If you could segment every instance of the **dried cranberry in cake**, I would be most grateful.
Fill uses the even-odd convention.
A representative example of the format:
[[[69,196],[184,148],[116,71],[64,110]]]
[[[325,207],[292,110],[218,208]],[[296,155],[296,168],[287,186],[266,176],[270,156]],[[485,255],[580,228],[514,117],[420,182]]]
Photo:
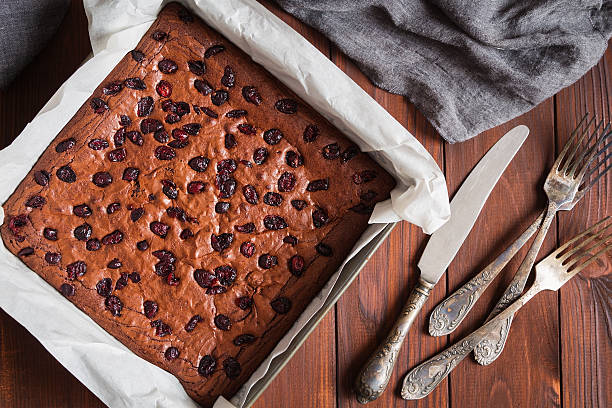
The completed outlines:
[[[250,334],[242,334],[238,336],[233,340],[234,345],[238,346],[247,345],[253,343],[256,339],[256,337]]]
[[[120,278],[118,279],[117,280],[115,286],[115,290],[121,290],[128,285],[128,274],[126,273],[122,273]]]
[[[67,265],[66,270],[68,279],[73,280],[74,280],[78,277],[82,277],[87,271],[87,266],[85,262],[83,261],[77,261]]]
[[[107,155],[108,159],[112,162],[120,162],[126,159],[126,152],[125,148],[119,148],[112,151],[110,151]]]
[[[358,147],[353,145],[350,145],[343,153],[342,151],[341,159],[342,163],[346,163],[360,153],[360,151]]]
[[[31,247],[24,247],[19,251],[17,255],[20,257],[24,257],[31,256],[33,253],[34,255],[34,249]]]
[[[155,334],[160,337],[164,337],[164,336],[172,334],[172,330],[170,326],[162,321],[160,320],[155,320],[150,323],[151,327],[155,328]]]
[[[255,244],[251,242],[247,241],[241,244],[240,249],[241,254],[246,257],[249,258],[254,255],[255,251]]]
[[[105,149],[109,147],[109,143],[106,140],[102,139],[93,139],[88,143],[88,147],[92,149],[93,150],[101,150]]]
[[[303,165],[304,159],[303,161],[303,156],[295,152],[290,150],[289,152],[288,150],[285,156],[285,160],[287,164],[288,165],[293,168],[296,168]]]
[[[298,241],[297,237],[290,235],[286,236],[288,237],[283,238],[283,242],[289,244],[293,246],[297,245]]]
[[[74,286],[70,284],[65,283],[60,286],[60,292],[63,296],[68,297],[72,296],[75,294],[75,290]]]
[[[271,145],[275,145],[278,144],[283,137],[284,136],[281,130],[275,128],[271,128],[273,129],[266,130],[263,135],[263,138],[265,142]]]
[[[158,221],[154,221],[150,223],[150,230],[155,234],[161,237],[161,238],[165,238],[167,235],[170,228],[171,227],[167,225]]]
[[[262,101],[261,95],[258,93],[257,89],[253,86],[246,86],[242,88],[242,94],[244,98],[246,101],[255,105],[260,105]]]
[[[123,127],[116,131],[113,137],[113,140],[116,147],[118,147],[122,146],[125,142],[125,137],[126,129],[127,128]]]
[[[213,88],[211,84],[207,81],[204,79],[196,79],[194,82],[194,87],[195,87],[197,91],[206,96],[213,92]],[[199,108],[202,109],[202,107]]]
[[[242,159],[241,158],[240,163],[243,165],[248,168],[252,168],[252,166],[251,162],[247,160]]]
[[[168,35],[166,32],[160,30],[156,30],[150,37],[157,41],[164,41],[166,38],[167,40]]]
[[[48,185],[50,179],[50,175],[47,171],[43,170],[34,173],[34,179],[37,184],[41,186],[45,186]]]
[[[224,202],[220,201],[215,204],[215,212],[221,214],[225,213],[229,210],[230,206],[230,203],[228,202]]]
[[[95,97],[90,102],[90,106],[96,114],[102,114],[109,109],[107,103],[103,100],[99,98]]]
[[[189,141],[187,140],[180,140],[176,139],[168,143],[168,147],[169,146],[176,149],[181,149],[185,147],[189,144]]]
[[[231,357],[227,357],[223,362],[223,366],[226,376],[231,379],[239,376],[241,372],[241,367],[239,363],[235,358]]]
[[[172,60],[170,59],[163,59],[158,63],[158,67],[161,72],[165,74],[172,74],[176,72],[178,68],[177,64]]]
[[[164,354],[165,359],[168,360],[173,360],[179,357],[180,352],[179,352],[178,348],[174,347],[170,347],[168,348],[167,348]]]
[[[102,278],[96,285],[96,290],[99,295],[103,297],[105,297],[109,296],[112,292],[112,280],[109,278]]]
[[[229,331],[231,328],[231,321],[229,317],[225,315],[221,314],[218,314],[218,315],[214,317],[214,320],[215,326],[224,331]]]
[[[175,105],[173,101],[169,99],[168,99],[161,101],[161,105],[162,111],[167,112],[174,112],[176,109]]]
[[[298,255],[295,255],[289,259],[289,271],[294,275],[298,277],[302,276],[305,269],[305,262],[304,258]]]
[[[333,143],[325,146],[322,150],[322,154],[325,159],[329,160],[333,160],[339,157],[340,155],[340,148],[338,144],[337,143]]]
[[[127,126],[131,125],[132,122],[129,116],[125,115],[120,115],[120,120],[119,124],[122,126]]]
[[[140,123],[140,129],[142,133],[146,134],[155,132],[159,130],[163,129],[163,125],[160,121],[156,119],[146,118],[147,119],[143,119]]]
[[[247,111],[245,110],[230,110],[232,111],[228,111],[225,116],[229,118],[238,118],[243,117],[247,115]]]
[[[358,184],[366,183],[375,179],[377,175],[374,171],[368,170],[363,170],[365,171],[358,172],[353,174],[352,178],[354,183],[360,185]]]
[[[235,179],[229,176],[225,173],[216,175],[216,186],[220,191],[219,197],[224,198],[230,198],[235,192],[236,187],[237,183]]]
[[[68,183],[72,183],[76,181],[76,174],[69,165],[65,165],[61,167],[56,171],[56,176],[62,181]]]
[[[194,330],[198,323],[203,321],[203,318],[199,315],[193,315],[195,316],[191,317],[187,324],[185,326],[185,330],[188,332],[190,332]]]
[[[43,237],[48,240],[52,241],[56,241],[58,238],[57,233],[57,229],[46,227],[48,228],[44,228],[43,233]]]
[[[130,214],[130,219],[134,222],[138,221],[144,214],[144,209],[142,208],[135,208]]]
[[[133,60],[137,62],[141,62],[144,59],[145,55],[141,51],[137,50],[132,50],[131,52],[131,56]]]
[[[363,203],[358,203],[358,204],[354,206],[349,208],[349,210],[359,214],[371,214],[374,208],[373,206],[369,206]]]
[[[166,130],[165,129],[161,129],[161,130],[156,131],[153,136],[156,141],[160,143],[167,143],[169,139],[169,136]]]
[[[286,172],[284,172],[280,177],[277,184],[278,186],[278,190],[281,192],[289,192],[293,190],[295,186],[296,181],[295,177],[292,173]]]
[[[167,146],[158,146],[155,150],[155,157],[160,160],[171,160],[176,157],[176,152],[171,148]]]
[[[175,267],[173,263],[170,263],[166,261],[161,261],[157,263],[156,263],[154,267],[154,272],[159,276],[163,277],[167,277],[174,272],[176,268]]]
[[[275,299],[270,303],[270,304],[272,308],[276,313],[280,314],[284,314],[288,313],[292,305],[291,300],[285,297],[279,297]]]
[[[252,135],[256,134],[257,131],[256,130],[253,126],[249,124],[243,123],[244,124],[239,124],[237,127],[240,132],[247,135]]]
[[[212,118],[216,119],[218,118],[218,114],[212,110],[206,107],[203,106],[199,108],[208,116]]]
[[[148,96],[140,99],[137,103],[137,116],[142,117],[150,115],[153,109],[154,105],[154,101],[152,97]]]
[[[101,247],[101,241],[96,238],[91,238],[93,239],[89,239],[86,243],[86,249],[89,251],[96,251],[100,249]]]
[[[232,244],[234,236],[230,233],[223,233],[218,235],[211,234],[211,245],[214,250],[218,252],[221,252]]]
[[[327,179],[319,179],[313,181],[309,183],[306,189],[307,191],[312,192],[320,191],[324,190],[328,190],[329,186],[329,180]]]
[[[268,150],[264,147],[260,147],[255,150],[253,154],[253,160],[256,164],[260,165],[264,163],[266,160],[268,156]]]
[[[187,62],[189,71],[198,76],[203,76],[206,72],[206,66],[204,62],[205,61],[195,60],[191,60]]]
[[[206,183],[202,181],[191,181],[187,186],[187,192],[190,194],[197,194],[203,192],[206,188]]]
[[[235,84],[235,74],[233,70],[230,66],[226,66],[224,69],[224,74],[221,79],[221,83],[225,86],[229,88],[233,87]]]
[[[323,256],[330,257],[333,255],[333,251],[331,247],[323,243],[319,243],[315,246],[316,252]]]
[[[123,174],[122,179],[126,181],[135,181],[138,179],[139,173],[139,169],[137,168],[132,167],[128,167],[124,170]]]
[[[73,214],[77,216],[82,218],[86,218],[90,216],[92,212],[91,208],[85,204],[79,204],[81,205],[74,206],[73,209]]]
[[[175,110],[178,115],[182,117],[183,116],[189,113],[190,113],[190,107],[188,103],[184,102],[180,101],[182,102],[176,102],[175,105]]]
[[[74,147],[77,141],[73,138],[69,138],[60,142],[56,145],[55,150],[58,153],[62,153]]]
[[[115,202],[110,204],[109,204],[106,209],[107,214],[112,214],[117,211],[121,208],[121,204],[119,202]]]
[[[121,82],[117,81],[112,82],[108,83],[103,87],[102,92],[104,95],[113,96],[119,93],[122,89],[123,88]]]
[[[156,91],[161,97],[166,98],[167,98],[171,96],[173,87],[172,86],[169,82],[164,80],[160,80],[156,86]]]
[[[173,129],[172,132],[172,137],[176,140],[182,141],[186,141],[189,137],[189,136],[186,131],[185,131],[182,129]]]
[[[123,239],[123,234],[120,230],[116,230],[112,232],[103,237],[102,242],[105,245],[112,245],[119,244]]]
[[[152,319],[157,314],[158,310],[158,305],[156,302],[149,300],[143,302],[143,308],[144,314],[147,318]]]
[[[201,129],[201,125],[197,123],[189,123],[182,126],[182,130],[188,134],[191,135],[197,135]]]
[[[124,82],[124,85],[128,88],[136,90],[144,90],[146,89],[146,85],[142,79],[135,77],[131,78],[127,78]]]
[[[192,105],[195,113],[199,115],[201,114],[200,108],[196,105],[194,104]]]
[[[217,283],[216,276],[210,272],[204,269],[195,269],[193,275],[194,279],[199,286],[203,288],[209,288],[213,286],[213,285]]]
[[[255,231],[255,224],[251,222],[241,225],[235,225],[234,228],[237,232],[246,233],[251,233]]]
[[[194,233],[188,228],[183,230],[182,230],[179,236],[180,238],[184,240],[192,238],[194,235]]]
[[[87,241],[91,236],[92,232],[92,228],[89,224],[85,223],[79,226],[78,226],[74,229],[73,234],[75,238],[81,241]]]
[[[38,196],[33,196],[28,199],[25,204],[26,207],[35,208],[40,208],[46,204],[46,200],[44,197],[37,195]]]
[[[324,226],[324,225],[328,223],[329,219],[327,212],[323,208],[317,207],[316,207],[312,214],[312,217],[313,223],[316,228],[320,228]]]
[[[174,273],[172,272],[166,277],[166,281],[168,285],[172,286],[176,286],[179,284],[180,280],[180,278],[176,277]]]
[[[258,265],[263,269],[269,269],[277,265],[278,261],[277,257],[269,254],[264,254],[258,257]]]
[[[112,183],[112,176],[107,172],[98,172],[93,175],[92,180],[93,184],[97,185],[96,186],[104,188],[105,187]]]
[[[294,114],[297,112],[298,102],[292,99],[286,98],[287,99],[282,99],[277,101],[275,104],[275,108],[280,112],[286,114]]]
[[[136,246],[138,250],[143,251],[147,250],[149,247],[149,245],[147,241],[146,240],[142,240],[142,241],[137,242]]]
[[[215,271],[215,275],[221,285],[228,286],[232,285],[236,279],[237,274],[235,269],[229,265],[221,265],[223,266],[216,267],[214,271]]]
[[[250,185],[247,185],[243,187],[243,194],[247,202],[251,204],[256,205],[258,202],[259,197],[257,192],[254,186]]]
[[[122,311],[123,305],[121,301],[117,296],[113,295],[106,297],[104,304],[105,303],[106,310],[109,310],[113,316],[120,316]]]
[[[288,226],[285,220],[281,216],[273,215],[268,215],[264,218],[263,222],[266,229],[271,230],[278,230],[286,228]]]
[[[210,355],[204,355],[200,360],[198,367],[198,373],[202,376],[207,377],[211,376],[214,372],[216,367],[216,360]]]
[[[229,174],[234,172],[237,168],[237,164],[235,160],[231,159],[226,159],[219,161],[216,166],[216,168],[217,172],[221,174],[224,173]]]
[[[136,283],[140,282],[141,278],[140,274],[137,272],[133,272],[128,275],[128,276],[130,280],[134,283]]]
[[[225,50],[225,47],[222,45],[217,44],[212,46],[207,49],[206,48],[205,55],[204,53],[205,58],[209,58]]]
[[[247,310],[251,308],[253,304],[253,299],[247,296],[243,296],[236,299],[235,304],[242,310]]]
[[[267,192],[264,196],[264,203],[271,206],[278,206],[282,203],[283,199],[282,195],[272,192]]]
[[[226,133],[224,137],[224,144],[226,149],[230,149],[237,146],[237,143],[235,138],[233,134],[229,133]]]
[[[187,219],[185,212],[181,208],[177,207],[169,207],[166,211],[166,212],[169,217],[178,219],[182,221],[186,221]]]
[[[218,90],[211,94],[211,100],[214,105],[219,106],[223,105],[225,103],[229,100],[229,94],[227,91],[223,90]]]

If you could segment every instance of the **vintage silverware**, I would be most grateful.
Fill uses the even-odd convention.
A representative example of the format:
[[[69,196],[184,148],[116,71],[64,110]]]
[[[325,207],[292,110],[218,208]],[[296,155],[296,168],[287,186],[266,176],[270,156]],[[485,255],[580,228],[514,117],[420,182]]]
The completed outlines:
[[[548,197],[549,202],[546,215],[532,245],[508,287],[489,315],[487,321],[496,316],[518,297],[523,292],[526,282],[547,232],[556,212],[564,205],[573,201],[592,161],[599,152],[599,146],[604,143],[610,134],[610,124],[608,124],[600,131],[604,121],[598,122],[591,134],[589,130],[592,119],[582,133],[578,132],[570,139],[557,159],[544,185],[544,189]],[[513,318],[511,313],[498,332],[491,333],[476,347],[474,354],[476,361],[483,366],[489,364],[499,356],[504,348]]]
[[[416,367],[405,376],[402,384],[401,393],[402,398],[411,400],[423,398],[431,392],[482,340],[489,333],[499,331],[509,317],[515,313],[534,296],[544,290],[556,291],[573,277],[588,266],[604,253],[612,248],[612,243],[606,243],[612,236],[610,232],[610,217],[607,217],[560,247],[536,265],[535,281],[528,291],[494,318],[472,333],[450,347]]]
[[[398,318],[386,338],[368,360],[357,377],[355,389],[359,403],[366,403],[374,400],[380,396],[388,384],[401,345],[412,323],[428,297],[430,292],[454,257],[471,229],[487,198],[503,172],[523,143],[530,130],[525,126],[518,126],[507,133],[492,147],[471,172],[455,195],[450,205],[452,215],[450,220],[432,235],[418,264],[421,274],[417,285],[413,290]]]
[[[545,209],[528,228],[505,250],[499,256],[480,272],[440,303],[433,311],[430,316],[429,327],[429,333],[433,336],[440,336],[452,333],[465,318],[473,306],[489,285],[537,230],[546,214]],[[600,171],[601,163],[605,165],[608,155],[594,165],[590,166],[573,200],[562,205],[558,210],[567,211],[572,209],[604,174],[612,165]],[[598,150],[596,157],[606,152],[609,144]],[[572,135],[583,125],[588,115],[585,115]]]

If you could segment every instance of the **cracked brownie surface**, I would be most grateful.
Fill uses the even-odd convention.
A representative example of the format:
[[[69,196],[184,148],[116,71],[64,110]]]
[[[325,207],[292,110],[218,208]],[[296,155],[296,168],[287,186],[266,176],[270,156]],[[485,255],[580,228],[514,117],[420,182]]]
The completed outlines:
[[[317,113],[231,43],[175,2],[166,6],[135,49],[124,57],[52,142],[4,206],[5,219],[0,231],[5,245],[27,265],[133,352],[175,375],[192,398],[207,407],[220,395],[230,398],[267,355],[341,263],[366,227],[374,203],[386,199],[395,183],[388,174]]]

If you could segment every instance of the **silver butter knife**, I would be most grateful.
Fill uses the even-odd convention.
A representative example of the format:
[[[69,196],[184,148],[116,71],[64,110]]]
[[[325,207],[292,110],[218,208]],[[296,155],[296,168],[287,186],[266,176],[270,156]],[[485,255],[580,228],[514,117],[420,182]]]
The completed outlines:
[[[356,380],[355,387],[358,402],[365,404],[378,398],[384,391],[390,379],[399,350],[408,331],[432,290],[453,259],[472,228],[491,191],[512,159],[521,147],[529,133],[529,129],[522,125],[512,129],[497,142],[478,163],[465,180],[450,203],[451,219],[433,234],[427,244],[418,264],[421,274],[417,284],[411,293],[397,320],[384,341],[379,346],[366,363]]]

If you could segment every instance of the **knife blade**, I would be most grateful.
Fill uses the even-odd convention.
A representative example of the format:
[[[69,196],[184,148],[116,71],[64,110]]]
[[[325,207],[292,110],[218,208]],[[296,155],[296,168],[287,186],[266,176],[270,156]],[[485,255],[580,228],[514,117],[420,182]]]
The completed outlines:
[[[450,203],[451,218],[431,236],[419,261],[420,276],[417,284],[411,293],[401,313],[384,342],[380,344],[361,370],[355,384],[355,390],[358,402],[365,404],[378,398],[384,391],[390,379],[396,359],[406,334],[428,297],[432,289],[446,270],[471,230],[489,195],[506,168],[524,142],[530,130],[524,125],[520,125],[507,132],[482,158],[464,181]]]

